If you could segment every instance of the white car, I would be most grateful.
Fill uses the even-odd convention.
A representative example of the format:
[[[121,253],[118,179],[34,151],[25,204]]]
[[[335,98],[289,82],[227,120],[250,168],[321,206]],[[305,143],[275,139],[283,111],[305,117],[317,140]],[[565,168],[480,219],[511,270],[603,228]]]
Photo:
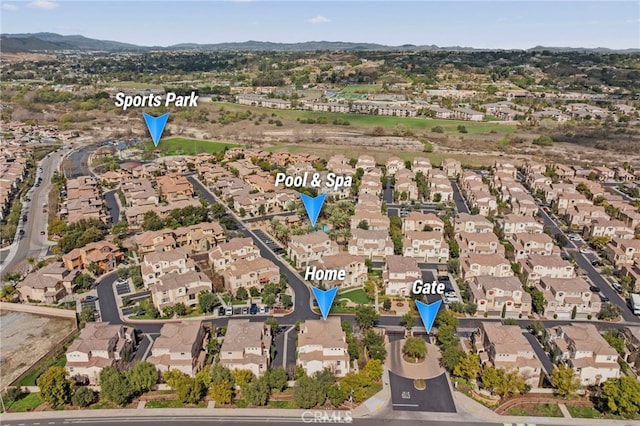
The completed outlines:
[[[579,252],[583,254],[590,254],[591,252],[590,250],[586,249],[580,249]]]

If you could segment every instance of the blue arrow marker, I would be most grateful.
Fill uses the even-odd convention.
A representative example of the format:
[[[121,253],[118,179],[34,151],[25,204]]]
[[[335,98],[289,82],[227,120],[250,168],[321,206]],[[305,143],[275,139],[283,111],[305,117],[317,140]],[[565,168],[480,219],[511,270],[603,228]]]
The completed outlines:
[[[326,194],[321,194],[314,198],[307,195],[301,193],[302,200],[307,213],[311,222],[312,227],[315,227],[316,222],[326,197]]]
[[[316,287],[312,287],[312,290],[317,302],[324,320],[326,319],[331,307],[337,293],[338,288],[334,287],[328,290],[324,291]]]
[[[430,333],[432,327],[435,320],[437,314],[442,303],[442,299],[430,304],[427,304],[419,301],[415,301],[416,307],[417,307],[427,333]]]
[[[158,117],[155,117],[145,113],[142,113],[153,141],[156,148],[161,137],[169,116],[169,113],[166,113]]]

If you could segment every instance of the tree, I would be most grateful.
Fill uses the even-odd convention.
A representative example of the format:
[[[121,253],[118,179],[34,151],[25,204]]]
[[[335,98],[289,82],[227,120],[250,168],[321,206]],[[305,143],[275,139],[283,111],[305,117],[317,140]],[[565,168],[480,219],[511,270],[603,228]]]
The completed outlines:
[[[272,336],[278,333],[280,328],[278,321],[274,318],[273,317],[269,317],[266,321],[265,319],[265,324],[269,326]]]
[[[202,376],[191,377],[184,375],[178,380],[175,390],[178,398],[181,402],[189,404],[197,404],[201,399],[205,392],[206,388],[203,382]]]
[[[566,398],[574,394],[578,389],[580,385],[580,380],[576,375],[574,370],[571,368],[561,364],[553,369],[550,378],[551,385],[556,389],[556,393],[561,397]]]
[[[427,349],[426,342],[422,338],[416,337],[408,337],[405,342],[402,349],[402,353],[407,357],[415,358],[416,363],[420,359],[425,357],[427,353]]]
[[[213,382],[226,381],[233,385],[234,381],[233,375],[229,369],[219,364],[215,364],[210,370],[211,381]]]
[[[265,377],[261,378],[262,379],[255,380],[248,384],[243,389],[243,395],[248,401],[250,403],[257,406],[265,406],[269,400],[270,392],[270,387]]]
[[[598,318],[602,320],[611,320],[616,318],[620,316],[622,312],[621,308],[617,305],[607,302],[602,305],[600,313],[598,314]]]
[[[358,229],[367,230],[369,229],[369,225],[368,221],[364,220],[362,220],[358,223],[357,227]]]
[[[456,346],[446,346],[442,351],[441,362],[443,367],[444,367],[451,371],[458,365],[461,360],[465,355],[463,351]]]
[[[382,361],[377,359],[372,359],[367,362],[364,368],[364,374],[366,374],[373,383],[381,379],[383,371]]]
[[[409,330],[415,326],[415,319],[412,314],[411,312],[408,312],[402,316],[400,320],[400,324],[408,330]]]
[[[376,311],[374,307],[370,305],[357,305],[355,314],[356,323],[363,329],[367,329],[372,327],[376,324],[379,319],[379,315]]]
[[[59,407],[69,402],[72,393],[72,389],[74,384],[73,380],[68,379],[68,375],[64,367],[56,366],[51,366],[41,375],[37,378],[36,383],[40,390],[41,397],[50,405],[55,408]]]
[[[100,383],[101,389],[100,394],[102,398],[109,400],[121,406],[126,404],[132,395],[132,390],[124,375],[114,368],[109,366],[104,368],[100,373]]]
[[[368,354],[371,359],[378,359],[382,361],[386,358],[387,353],[384,344],[384,338],[373,330],[367,330],[362,340],[363,345],[366,349]]]
[[[339,408],[343,404],[347,397],[347,393],[338,383],[334,383],[327,388],[327,396],[334,407]]]
[[[458,376],[470,381],[476,379],[476,378],[480,371],[480,360],[477,354],[466,353],[460,360],[453,370],[454,375]]]
[[[543,314],[545,302],[544,295],[538,288],[534,287],[525,286],[525,291],[531,295],[533,311],[538,314]]]
[[[283,391],[287,388],[288,376],[285,369],[281,367],[270,368],[265,374],[264,378],[265,377],[268,385],[271,389],[279,391]]]
[[[4,301],[13,301],[17,293],[17,291],[13,284],[5,284],[0,291],[0,299]]]
[[[484,386],[492,391],[498,387],[504,379],[503,374],[503,370],[497,369],[488,365],[484,367],[484,368],[481,374],[481,381]]]
[[[255,377],[252,371],[248,369],[234,369],[232,372],[233,377],[236,385],[242,388],[251,382],[255,379]]]
[[[201,291],[198,295],[198,305],[202,313],[206,313],[213,312],[214,308],[217,303],[217,299],[215,295],[210,291]]]
[[[304,375],[298,379],[294,387],[293,398],[296,405],[301,408],[308,409],[312,408],[318,405],[324,404],[326,397],[326,392],[322,384],[319,380]]]
[[[87,305],[86,305],[84,306],[83,306],[81,311],[79,315],[79,318],[81,322],[90,322],[95,320],[94,310],[91,306]]]
[[[390,299],[389,298],[385,298],[383,304],[383,308],[385,311],[389,311],[391,309],[392,305],[392,303]]]
[[[95,400],[95,395],[94,391],[85,386],[81,386],[76,388],[71,398],[71,401],[74,406],[82,407],[86,407],[92,404]]]
[[[209,396],[219,404],[230,404],[233,396],[233,387],[232,383],[226,380],[221,381],[213,382],[209,388]]]
[[[157,231],[163,229],[165,226],[164,222],[158,215],[155,211],[149,211],[145,213],[143,221],[141,226],[144,231]]]
[[[559,233],[554,235],[554,238],[557,244],[561,247],[566,247],[569,243],[569,241],[567,237],[562,233]]]
[[[251,297],[258,297],[260,294],[260,292],[257,287],[253,286],[249,288],[249,293]]]
[[[126,372],[125,376],[131,389],[134,394],[138,394],[149,391],[157,383],[158,375],[156,367],[152,364],[146,361],[138,362]]]
[[[283,306],[286,308],[288,308],[292,306],[293,305],[292,298],[289,294],[281,294],[280,298],[282,306]]]
[[[502,379],[496,389],[497,394],[503,397],[509,397],[517,393],[525,393],[528,388],[524,379],[517,370],[513,370],[505,371],[501,369],[502,375]]]
[[[236,292],[236,299],[241,300],[247,300],[248,296],[247,290],[243,287],[239,287]]]
[[[627,417],[631,417],[637,414],[640,410],[640,383],[633,378],[628,376],[607,380],[602,386],[602,393],[600,397],[600,405],[602,410]]]

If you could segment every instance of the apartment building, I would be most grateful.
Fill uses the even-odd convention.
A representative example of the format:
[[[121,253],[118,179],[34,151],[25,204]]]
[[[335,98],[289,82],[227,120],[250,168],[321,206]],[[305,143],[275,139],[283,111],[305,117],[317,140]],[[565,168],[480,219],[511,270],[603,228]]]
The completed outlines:
[[[590,291],[588,283],[583,279],[579,277],[569,278],[556,278],[544,277],[539,281],[538,288],[542,291],[545,301],[543,316],[547,318],[560,319],[594,319],[600,311],[602,302],[599,296]]]
[[[460,264],[461,276],[466,283],[475,277],[485,275],[495,277],[508,277],[514,275],[510,262],[502,255],[498,254],[482,254],[470,253],[460,258]]]
[[[492,233],[494,226],[490,221],[483,216],[479,215],[473,215],[465,213],[458,213],[454,219],[454,231],[456,234],[461,232],[474,233]]]
[[[543,233],[544,228],[543,224],[539,222],[532,217],[513,214],[508,214],[498,221],[500,229],[505,236],[510,236],[516,233],[541,234]]]
[[[595,219],[585,226],[584,234],[587,238],[598,237],[603,237],[623,239],[634,239],[634,230],[623,222],[619,220],[615,219],[606,220],[602,219]]]
[[[20,300],[24,302],[40,302],[50,304],[57,304],[65,296],[72,293],[73,287],[73,279],[80,273],[76,270],[71,271],[64,267],[61,262],[55,262],[28,274],[25,278],[16,285],[16,289],[20,296]]]
[[[336,242],[332,241],[325,232],[320,231],[309,234],[294,236],[291,237],[288,243],[287,253],[290,259],[293,261],[297,268],[301,268],[307,266],[312,262],[318,261],[321,257],[338,253],[339,248]]]
[[[394,254],[394,247],[388,232],[386,231],[376,231],[370,230],[356,229],[352,231],[352,236],[348,244],[348,253],[355,255],[362,256],[369,259],[379,261],[383,260],[388,256]]]
[[[483,254],[498,254],[505,255],[505,248],[500,242],[497,236],[493,232],[487,233],[477,233],[459,232],[455,238],[459,246],[460,255],[465,255],[470,253]]]
[[[146,288],[159,282],[159,278],[166,274],[174,272],[177,273],[185,273],[195,271],[195,262],[191,259],[186,251],[181,248],[174,249],[176,250],[155,252],[145,254],[141,266],[141,270],[144,286]]]
[[[230,319],[228,323],[226,333],[219,354],[220,359],[219,363],[232,371],[236,369],[243,370],[243,369],[250,370],[257,377],[261,377],[266,371],[270,363],[270,358],[272,339],[269,326],[261,322],[250,322],[249,319]]]
[[[537,283],[544,277],[553,278],[569,279],[575,277],[575,267],[568,261],[562,259],[560,255],[556,254],[548,256],[537,254],[531,254],[519,261],[525,280],[525,284],[530,286]]]
[[[235,237],[225,243],[222,243],[212,248],[208,255],[210,264],[216,272],[222,271],[228,268],[234,261],[243,260],[252,260],[258,258],[260,255],[259,249],[255,246],[253,241],[250,237],[242,238]]]
[[[457,160],[447,158],[442,161],[441,167],[446,176],[452,178],[458,177],[462,172],[462,167],[461,163]]]
[[[323,256],[320,260],[311,264],[319,269],[334,270],[341,270],[345,271],[345,279],[339,280],[321,281],[327,287],[339,287],[343,288],[356,286],[363,287],[368,277],[368,269],[366,265],[364,257],[345,253],[338,253],[336,254]]]
[[[182,303],[187,306],[195,306],[198,301],[198,294],[203,291],[212,291],[212,282],[204,273],[192,271],[182,273],[178,272],[171,272],[160,276],[157,283],[150,287],[153,302],[157,309],[161,311],[169,306],[173,306],[177,303]]]
[[[548,340],[557,363],[562,363],[571,367],[579,378],[582,386],[598,385],[611,378],[620,378],[620,367],[617,361],[618,357],[617,351],[609,345],[599,333],[594,324],[575,323],[567,326],[560,326],[550,330],[548,334]]]
[[[532,306],[532,300],[530,295],[524,291],[520,282],[515,276],[505,277],[475,276],[470,284],[471,296],[471,300],[478,305],[477,315],[498,316],[505,318],[525,318],[531,314]]]
[[[79,335],[66,350],[66,362],[65,367],[70,376],[80,382],[84,382],[94,385],[99,384],[99,375],[104,367],[115,367],[120,368],[128,359],[129,354],[133,351],[135,343],[134,329],[121,325],[113,325],[108,322],[87,322]]]
[[[122,260],[124,256],[119,247],[107,241],[99,241],[90,243],[80,248],[73,249],[68,253],[62,256],[62,263],[68,269],[86,269],[95,264],[97,274],[100,275],[112,271],[116,268],[118,262]]]
[[[444,232],[444,222],[436,215],[432,213],[424,213],[416,211],[412,211],[403,219],[402,226],[402,231],[405,236],[407,232],[414,231],[429,231]]]
[[[415,258],[418,262],[424,262],[443,263],[448,261],[449,257],[449,248],[441,232],[433,231],[410,231],[405,234],[405,238],[403,242],[403,252],[404,256]]]
[[[325,369],[329,369],[335,373],[336,377],[343,377],[352,370],[351,367],[345,332],[342,330],[340,317],[329,317],[325,320],[306,320],[300,324],[297,337],[298,343],[296,365],[301,366],[309,377],[310,376]]]
[[[390,221],[389,217],[379,212],[375,212],[365,211],[356,210],[355,214],[350,218],[350,226],[352,230],[357,229],[361,223],[366,223],[369,230],[379,230],[388,231],[390,227]]]
[[[245,259],[235,261],[230,266],[220,273],[224,281],[225,288],[235,294],[240,287],[248,288],[255,287],[259,290],[263,289],[265,284],[279,282],[280,276],[280,270],[274,263],[267,259],[260,257],[251,260]]]
[[[633,239],[633,240],[614,238],[605,246],[605,255],[607,259],[614,267],[619,268],[625,265],[632,265],[635,261],[640,260],[640,240]]]
[[[192,377],[204,367],[206,356],[205,346],[207,334],[205,329],[201,321],[182,321],[180,322],[164,323],[160,331],[160,336],[156,338],[151,347],[150,351],[150,355],[147,361],[156,366],[161,375],[171,370],[176,369],[185,374]]]
[[[161,194],[169,201],[184,198],[190,198],[194,196],[193,188],[190,182],[181,174],[175,173],[177,174],[168,174],[160,176],[156,179],[157,184]]]
[[[476,349],[483,365],[489,364],[496,368],[507,370],[516,370],[524,378],[526,383],[533,388],[539,388],[542,374],[542,365],[530,344],[524,336],[521,328],[517,325],[504,325],[492,322],[482,322],[474,339]]]
[[[542,256],[549,256],[553,254],[554,250],[554,243],[551,237],[546,234],[514,233],[512,236],[511,243],[514,248],[514,259],[516,262],[527,259],[530,255],[534,254]]]
[[[411,292],[412,286],[415,281],[422,278],[422,272],[418,266],[417,262],[414,258],[397,255],[389,255],[386,259],[386,263],[383,270],[383,285],[387,294],[402,296],[408,296]]]

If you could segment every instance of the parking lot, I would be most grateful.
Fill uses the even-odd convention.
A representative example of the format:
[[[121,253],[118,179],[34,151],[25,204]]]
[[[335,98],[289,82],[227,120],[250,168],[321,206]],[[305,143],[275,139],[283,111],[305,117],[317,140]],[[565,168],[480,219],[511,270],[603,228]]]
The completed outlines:
[[[98,298],[95,296],[86,296],[85,298],[81,299],[81,309],[83,309],[87,306],[91,308],[94,313],[95,317],[95,321],[100,321],[100,314],[99,309]]]
[[[128,279],[125,281],[117,281],[115,286],[117,294],[121,296],[126,294],[130,294],[131,290]]]
[[[261,230],[256,230],[252,232],[268,247],[275,253],[278,254],[282,254],[285,252],[284,251],[281,246],[276,243],[270,236],[263,231]]]

